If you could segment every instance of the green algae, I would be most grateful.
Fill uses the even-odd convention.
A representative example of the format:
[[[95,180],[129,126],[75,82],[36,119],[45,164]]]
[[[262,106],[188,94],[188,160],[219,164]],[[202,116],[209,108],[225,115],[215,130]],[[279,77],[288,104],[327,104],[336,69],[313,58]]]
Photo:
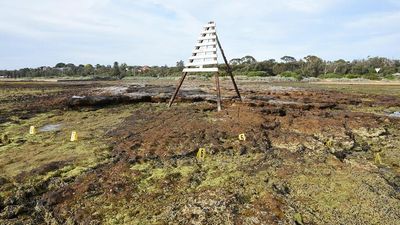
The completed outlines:
[[[117,125],[126,117],[130,116],[132,112],[138,106],[122,106],[117,108],[106,108],[93,111],[62,111],[56,110],[40,114],[28,120],[21,120],[14,118],[15,121],[2,124],[1,136],[4,138],[6,134],[9,143],[3,144],[0,148],[0,167],[2,168],[0,175],[5,177],[12,178],[24,171],[27,172],[53,162],[68,161],[71,168],[61,176],[68,177],[73,177],[109,159],[110,144],[106,132],[113,129]],[[29,126],[35,126],[37,129],[47,124],[62,124],[62,128],[60,131],[46,132],[38,132],[33,135],[28,134]],[[77,131],[78,135],[78,142],[70,142],[69,139],[72,131]],[[51,171],[42,179],[48,179],[53,173],[58,175],[58,171]]]
[[[130,167],[130,169],[141,173],[137,178],[132,185],[138,184],[138,193],[131,194],[141,199],[135,201],[146,201],[146,205],[138,204],[133,204],[127,200],[120,200],[96,210],[103,218],[101,221],[105,224],[163,224],[165,213],[157,212],[158,210],[162,210],[169,205],[180,204],[193,204],[186,201],[184,196],[201,195],[208,192],[213,193],[214,191],[230,189],[234,192],[239,192],[242,203],[249,203],[258,201],[264,196],[270,196],[268,186],[258,181],[265,179],[269,173],[263,170],[251,175],[247,171],[246,165],[257,162],[263,158],[263,154],[258,154],[243,156],[231,156],[223,154],[210,155],[205,161],[198,163],[195,158],[191,159],[186,159],[177,165],[173,166],[168,164],[161,167],[152,162],[138,163]],[[173,185],[173,193],[169,193],[169,189],[162,185],[173,178],[178,178],[174,187]],[[98,206],[104,205],[106,200],[103,195],[93,200],[92,204]],[[195,186],[191,184],[192,180],[199,176],[201,177],[199,185]],[[162,196],[163,201],[154,200],[150,201],[145,199],[153,199],[153,195],[158,196]],[[246,188],[238,186],[238,182],[243,183]],[[118,211],[116,216],[110,212]]]
[[[260,215],[280,216],[279,223],[288,224],[294,221],[298,224],[395,224],[398,213],[396,195],[385,179],[379,176],[378,168],[373,165],[374,157],[373,152],[380,152],[383,163],[380,168],[383,172],[391,166],[398,169],[399,150],[400,142],[395,138],[398,133],[398,127],[392,127],[388,133],[394,135],[383,141],[378,139],[364,140],[358,136],[359,141],[368,141],[371,150],[350,155],[341,163],[326,151],[314,152],[305,149],[305,153],[298,152],[289,156],[287,148],[265,153],[247,153],[241,156],[238,151],[207,154],[206,160],[198,162],[195,157],[177,160],[149,161],[130,166],[132,173],[117,174],[126,182],[127,193],[112,193],[108,190],[102,194],[79,199],[77,203],[67,210],[91,218],[92,223],[102,224],[187,224],[205,215],[207,219],[197,224],[221,224],[221,220],[228,224],[241,224],[231,218],[242,218],[245,224],[257,224],[263,222],[276,225],[276,221],[257,219]],[[41,175],[35,175],[37,181],[48,180],[55,177],[67,179],[81,175],[98,164],[109,160],[109,140],[104,134],[115,127],[118,122],[105,121],[105,126],[97,125],[95,120],[108,120],[103,114],[115,116],[118,112],[107,109],[98,114],[93,114],[97,111],[82,111],[76,114],[53,111],[49,114],[35,121],[40,126],[48,124],[42,120],[49,120],[53,123],[63,122],[54,118],[65,117],[83,121],[79,123],[72,120],[68,132],[63,131],[37,134],[33,136],[27,135],[29,125],[15,117],[7,132],[10,142],[2,147],[0,151],[12,151],[15,147],[25,154],[39,147],[43,149],[38,154],[48,154],[40,161],[36,161],[31,170],[55,161],[69,161],[65,166]],[[78,129],[79,141],[73,143],[68,141],[71,129]],[[335,147],[340,140],[330,139],[325,143],[329,148]],[[21,125],[25,126],[20,131],[25,134],[18,136],[15,132]],[[117,111],[121,110],[124,116],[132,113],[125,113],[125,108],[115,107]],[[66,223],[75,224],[74,218],[68,217]],[[102,132],[86,128],[92,125]],[[224,203],[234,206],[229,208]],[[275,209],[270,207],[276,203]],[[19,161],[15,158],[13,164]],[[0,196],[6,196],[0,191]],[[95,145],[96,151],[91,150]],[[54,155],[47,152],[54,151]],[[287,186],[288,192],[283,188]]]
[[[376,224],[381,223],[388,224],[392,224],[396,217],[396,210],[393,210],[398,201],[389,197],[391,189],[382,178],[378,178],[374,175],[365,171],[354,168],[350,166],[346,166],[339,170],[330,170],[328,175],[324,175],[320,170],[328,165],[316,165],[309,165],[308,172],[292,176],[288,181],[293,190],[292,195],[293,199],[299,207],[301,214],[309,220],[310,219],[320,224],[335,223],[339,221],[348,221],[354,218],[353,223]],[[360,180],[358,177],[364,177]],[[385,201],[381,201],[383,197]]]

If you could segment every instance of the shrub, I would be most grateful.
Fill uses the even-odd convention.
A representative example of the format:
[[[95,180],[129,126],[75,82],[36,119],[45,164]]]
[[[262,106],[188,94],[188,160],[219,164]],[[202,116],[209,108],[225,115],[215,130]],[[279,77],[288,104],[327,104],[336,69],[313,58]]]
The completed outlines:
[[[377,74],[373,73],[368,73],[370,74],[349,74],[345,75],[345,78],[351,79],[355,79],[360,78],[372,80],[381,80],[381,79]]]
[[[396,80],[396,77],[393,75],[385,75],[384,78],[390,80]]]
[[[250,71],[245,74],[250,77],[254,77],[258,76],[260,77],[264,77],[268,75],[265,71]]]
[[[297,80],[301,80],[302,78],[302,76],[301,75],[291,71],[286,71],[280,74],[281,77],[286,77],[295,78]]]
[[[381,80],[380,76],[379,78],[377,74],[371,73],[373,74],[366,74],[362,76],[363,78],[371,80]]]
[[[345,75],[333,73],[326,73],[328,74],[324,74],[319,77],[319,78],[326,79],[330,79],[341,78],[345,77]]]
[[[360,78],[363,76],[359,74],[347,74],[345,77],[349,79],[355,79]]]

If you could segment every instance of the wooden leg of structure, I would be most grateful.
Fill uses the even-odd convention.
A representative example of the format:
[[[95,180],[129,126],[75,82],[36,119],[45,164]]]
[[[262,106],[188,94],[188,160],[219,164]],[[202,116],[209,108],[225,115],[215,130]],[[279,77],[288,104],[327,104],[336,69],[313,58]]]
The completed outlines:
[[[227,72],[230,76],[234,86],[236,92],[240,100],[243,101],[242,99],[238,88],[233,75],[232,70],[228,62],[223,49],[218,37],[217,35],[217,43],[220,49],[222,57],[223,57],[225,64],[227,68]]]
[[[169,102],[168,108],[169,106],[170,108],[173,103],[182,85],[184,80],[187,75],[187,72],[185,72],[182,77],[181,77],[179,82],[177,86],[173,96],[171,98]]]
[[[220,87],[219,78],[219,74],[218,71],[215,75],[216,88],[217,94],[217,107],[218,111],[221,111],[221,98]]]
[[[238,97],[239,97],[240,101],[244,101],[242,99],[238,88],[233,75],[232,72],[233,71],[228,71],[228,73],[230,76],[234,86],[236,92]]]

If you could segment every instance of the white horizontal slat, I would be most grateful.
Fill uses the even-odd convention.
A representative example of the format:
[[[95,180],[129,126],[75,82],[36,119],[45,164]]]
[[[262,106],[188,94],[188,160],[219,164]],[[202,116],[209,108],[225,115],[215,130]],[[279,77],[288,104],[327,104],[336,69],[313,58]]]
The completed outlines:
[[[206,43],[198,43],[194,46],[197,47],[210,46],[214,46],[215,45],[216,47],[217,43],[215,42],[210,42]]]
[[[189,60],[200,59],[211,59],[215,58],[216,60],[217,56],[216,54],[212,54],[214,55],[209,55],[197,56],[193,56],[189,58]]]
[[[185,68],[184,67],[183,72],[218,72],[218,68]]]
[[[204,40],[212,40],[216,39],[216,36],[204,36],[206,37],[201,37],[198,39],[199,41]]]
[[[191,53],[201,53],[212,52],[216,52],[217,50],[217,48],[209,48],[207,49],[203,49],[195,50]]]
[[[203,27],[205,28],[209,28],[216,27],[216,24],[214,23],[210,23],[212,24],[208,24]]]
[[[186,66],[197,66],[208,65],[212,65],[217,64],[219,63],[215,60],[211,61],[197,62],[195,62],[186,64]]]
[[[209,30],[201,32],[201,35],[208,34],[216,34],[216,30]]]

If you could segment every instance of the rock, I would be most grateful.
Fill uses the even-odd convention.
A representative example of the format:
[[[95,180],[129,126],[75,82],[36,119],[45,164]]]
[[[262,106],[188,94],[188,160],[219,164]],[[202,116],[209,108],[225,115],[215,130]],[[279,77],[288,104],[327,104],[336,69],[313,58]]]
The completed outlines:
[[[8,196],[10,197],[6,197],[3,202],[5,206],[6,205],[12,205],[16,204],[16,203],[18,199],[14,196]]]
[[[247,153],[247,149],[246,146],[241,146],[239,150],[240,155],[243,155]]]
[[[65,199],[71,198],[74,193],[73,194],[73,189],[72,189],[68,187],[64,187],[59,189],[58,190],[46,193],[42,198],[43,201],[45,206],[52,206],[58,204],[64,200]]]
[[[0,186],[1,186],[9,182],[6,178],[2,177],[0,177]]]
[[[86,96],[77,98],[72,97],[67,101],[67,105],[70,107],[91,106],[103,106],[116,104],[125,103],[146,102],[151,102],[153,98],[149,95],[118,95],[116,96]]]
[[[363,142],[365,143],[362,143],[361,148],[361,150],[366,152],[370,150],[371,148],[371,146],[367,143]]]
[[[11,140],[10,140],[8,135],[6,134],[2,134],[0,138],[0,144],[2,144],[6,145],[11,143]]]
[[[335,152],[331,152],[334,156],[342,162],[343,162],[345,158],[346,158],[349,153],[346,151],[337,151]]]
[[[234,211],[233,209],[234,205],[238,203],[237,200],[233,194],[221,193],[212,193],[206,192],[206,194],[202,194],[201,196],[189,197],[187,203],[183,207],[179,209],[178,216],[175,222],[179,224],[234,224],[232,212]]]
[[[280,123],[275,121],[274,122],[268,123],[264,123],[261,125],[263,129],[268,130],[273,130],[280,126]]]
[[[367,138],[371,138],[383,136],[387,134],[387,130],[386,129],[381,127],[375,128],[369,128],[361,127],[361,128],[353,130],[352,132],[362,137]]]
[[[333,109],[338,105],[335,103],[317,103],[315,104],[314,104],[316,108],[321,109]]]
[[[49,163],[45,164],[44,164],[30,171],[30,174],[36,174],[43,175],[49,172],[54,171],[55,171],[64,167],[65,166],[69,165],[71,163],[68,161],[56,161],[52,162]]]
[[[19,215],[27,211],[27,210],[24,206],[20,205],[8,205],[10,206],[6,206],[2,211],[0,215],[0,218],[5,219],[10,219],[15,218]]]
[[[134,164],[140,161],[141,157],[137,156],[133,156],[129,158],[128,161],[129,164]]]
[[[288,186],[285,184],[272,184],[272,189],[277,193],[281,195],[286,195],[290,194],[290,190]]]
[[[282,108],[274,108],[272,109],[262,109],[261,112],[265,114],[271,115],[275,115],[282,116],[280,117],[286,116],[286,110]]]

